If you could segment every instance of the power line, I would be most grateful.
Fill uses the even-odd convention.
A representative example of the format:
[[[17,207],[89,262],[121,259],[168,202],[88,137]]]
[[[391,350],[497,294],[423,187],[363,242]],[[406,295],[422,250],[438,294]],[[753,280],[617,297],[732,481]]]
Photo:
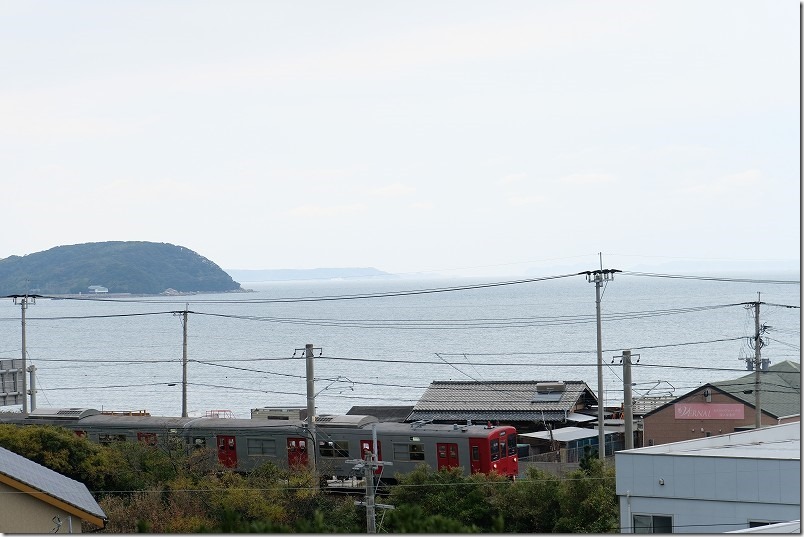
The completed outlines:
[[[485,283],[446,287],[372,293],[366,293],[347,295],[326,295],[314,297],[304,297],[239,300],[221,300],[220,299],[184,301],[189,303],[220,304],[254,304],[308,302],[367,299],[417,295],[460,291],[507,286],[566,278],[579,275],[577,273],[560,275]],[[100,302],[110,302],[164,304],[175,304],[175,301],[157,300],[100,298],[83,298],[48,296],[42,296],[41,298],[69,300],[80,300]]]
[[[677,279],[685,279],[709,281],[715,281],[741,283],[774,284],[800,285],[800,280],[774,280],[743,278],[735,278],[711,276],[701,276],[679,275],[652,273],[628,271],[622,271],[622,275],[662,278]]]

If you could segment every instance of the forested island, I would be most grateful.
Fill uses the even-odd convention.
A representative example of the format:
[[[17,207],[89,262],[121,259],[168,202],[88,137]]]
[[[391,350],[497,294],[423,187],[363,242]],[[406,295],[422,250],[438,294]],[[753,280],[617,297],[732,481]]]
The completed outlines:
[[[242,286],[212,261],[185,247],[164,243],[133,241],[110,241],[61,246],[22,256],[13,256],[0,260],[0,295],[27,294],[49,295],[103,293],[158,294],[166,292],[187,293],[240,291]]]

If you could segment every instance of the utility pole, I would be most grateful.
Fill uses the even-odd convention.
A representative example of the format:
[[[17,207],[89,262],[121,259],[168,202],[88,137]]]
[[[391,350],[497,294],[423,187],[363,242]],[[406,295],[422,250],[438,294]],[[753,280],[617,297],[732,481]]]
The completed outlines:
[[[182,417],[188,417],[187,400],[187,378],[188,350],[188,304],[186,303],[182,318],[183,330],[183,345],[182,368]]]
[[[306,365],[307,419],[308,429],[312,446],[312,450],[308,450],[308,453],[312,452],[312,456],[308,458],[311,472],[313,476],[313,487],[315,491],[319,491],[320,485],[317,473],[316,459],[318,452],[318,444],[316,435],[315,414],[315,394],[314,375],[313,354],[315,347],[311,344],[306,344],[304,349],[295,349],[296,352],[301,350],[305,351]],[[320,347],[319,352],[323,352]]]
[[[631,350],[624,350],[621,359],[623,366],[623,379],[624,395],[623,414],[625,430],[625,449],[633,449],[634,445],[633,438],[633,413],[632,390],[632,378],[631,369],[632,363],[631,359],[632,357]]]
[[[760,312],[760,294],[759,292],[757,301],[754,305],[755,312],[755,335],[754,344],[755,358],[754,362],[755,376],[754,383],[755,405],[755,429],[761,428],[761,412],[760,389],[761,348],[762,344],[759,318]]]
[[[36,404],[36,393],[37,391],[35,385],[35,376],[36,366],[32,364],[32,365],[27,368],[27,371],[30,372],[30,386],[31,402],[30,406],[32,412],[36,409],[37,402]]]
[[[24,414],[28,414],[28,384],[26,376],[27,368],[26,326],[26,312],[29,302],[35,305],[35,296],[30,296],[26,293],[25,295],[13,295],[14,303],[20,305],[21,309],[21,344],[22,348],[21,352],[22,364],[22,390],[23,394],[22,411]]]
[[[364,455],[364,460],[360,459],[347,460],[346,464],[355,464],[354,470],[364,469],[365,491],[365,499],[363,502],[355,501],[355,505],[366,505],[366,511],[367,533],[372,534],[377,533],[376,526],[376,508],[389,509],[394,509],[394,505],[380,504],[375,504],[376,488],[374,481],[375,470],[380,467],[394,464],[391,462],[378,461],[378,452],[376,430],[376,425],[372,425],[372,433],[373,451],[367,450]]]
[[[603,377],[602,344],[601,309],[601,287],[604,282],[612,281],[615,273],[621,271],[614,269],[602,269],[602,253],[601,256],[601,270],[589,271],[580,274],[585,274],[588,282],[595,284],[596,294],[597,345],[597,367],[598,389],[598,452],[600,461],[605,459],[604,404]]]

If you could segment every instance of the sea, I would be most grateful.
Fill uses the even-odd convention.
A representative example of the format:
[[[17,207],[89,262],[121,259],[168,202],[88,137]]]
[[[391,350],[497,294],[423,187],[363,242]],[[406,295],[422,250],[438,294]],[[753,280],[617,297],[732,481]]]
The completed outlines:
[[[118,296],[35,298],[25,309],[26,364],[35,366],[35,407],[84,407],[116,411],[146,411],[153,415],[181,416],[183,396],[190,416],[221,415],[248,418],[254,408],[306,408],[308,390],[305,347],[312,344],[313,391],[318,414],[344,414],[354,406],[414,405],[433,381],[583,381],[598,394],[597,314],[599,305],[604,404],[617,407],[624,399],[622,351],[632,350],[633,396],[679,396],[705,383],[736,378],[748,374],[746,360],[752,361],[757,301],[763,342],[760,355],[772,365],[786,359],[800,364],[800,286],[798,273],[707,276],[703,278],[681,278],[620,272],[598,289],[583,275],[544,276],[523,280],[499,278],[357,279],[274,282],[240,282],[251,292],[178,296]],[[0,302],[0,361],[22,357],[22,308],[10,298]]]

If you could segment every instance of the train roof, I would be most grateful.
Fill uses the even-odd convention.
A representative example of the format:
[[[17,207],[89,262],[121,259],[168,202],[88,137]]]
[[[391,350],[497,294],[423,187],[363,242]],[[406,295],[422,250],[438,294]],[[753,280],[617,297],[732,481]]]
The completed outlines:
[[[489,427],[485,425],[447,424],[443,424],[419,421],[410,423],[386,422],[377,423],[377,431],[386,434],[397,434],[411,436],[416,436],[417,433],[425,433],[436,432],[441,435],[448,436],[479,436],[484,437],[501,430],[510,430],[515,428],[508,426],[495,426]]]

